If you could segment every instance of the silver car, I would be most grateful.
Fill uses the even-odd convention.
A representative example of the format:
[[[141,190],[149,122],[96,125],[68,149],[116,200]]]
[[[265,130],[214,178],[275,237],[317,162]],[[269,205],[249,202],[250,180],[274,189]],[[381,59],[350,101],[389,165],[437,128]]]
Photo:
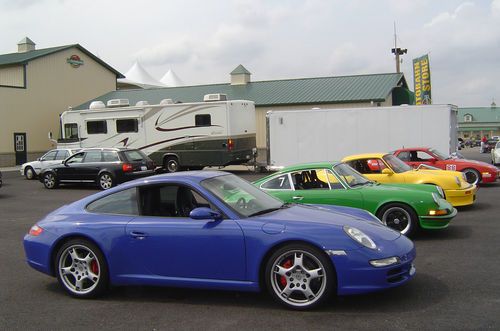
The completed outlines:
[[[49,151],[35,161],[28,162],[23,164],[20,170],[21,175],[25,176],[29,180],[36,178],[41,171],[43,169],[51,165],[60,163],[67,158],[72,155],[79,151],[79,149],[54,149]]]

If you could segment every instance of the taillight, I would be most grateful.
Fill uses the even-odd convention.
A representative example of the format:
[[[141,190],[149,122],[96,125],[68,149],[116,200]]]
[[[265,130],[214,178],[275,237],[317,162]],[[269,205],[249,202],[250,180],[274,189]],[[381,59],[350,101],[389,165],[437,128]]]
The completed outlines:
[[[122,166],[123,173],[124,172],[129,172],[133,171],[133,166],[131,164],[125,163]]]
[[[35,236],[39,236],[43,231],[44,230],[40,227],[36,225],[33,225],[30,230],[29,233],[30,235]]]
[[[227,148],[230,152],[234,147],[234,143],[232,139],[228,139],[227,144]]]

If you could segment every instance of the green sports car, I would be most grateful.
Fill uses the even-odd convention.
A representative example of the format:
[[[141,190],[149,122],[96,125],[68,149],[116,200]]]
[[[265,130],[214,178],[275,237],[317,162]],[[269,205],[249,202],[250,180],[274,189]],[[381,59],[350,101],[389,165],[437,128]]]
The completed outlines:
[[[442,189],[436,185],[413,184],[379,184],[369,180],[345,163],[338,162],[324,163],[311,163],[287,167],[278,172],[258,180],[254,184],[268,193],[286,202],[313,204],[336,205],[360,208],[368,211],[375,215],[387,226],[409,236],[421,228],[426,229],[437,229],[446,228],[453,217],[457,215],[457,210],[445,200]]]

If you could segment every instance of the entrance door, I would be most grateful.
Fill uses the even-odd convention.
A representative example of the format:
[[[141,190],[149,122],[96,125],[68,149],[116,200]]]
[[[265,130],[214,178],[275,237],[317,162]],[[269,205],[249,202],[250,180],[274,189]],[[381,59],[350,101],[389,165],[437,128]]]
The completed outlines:
[[[16,162],[16,165],[22,165],[22,164],[27,162],[27,152],[26,137],[26,133],[14,133],[14,146]]]

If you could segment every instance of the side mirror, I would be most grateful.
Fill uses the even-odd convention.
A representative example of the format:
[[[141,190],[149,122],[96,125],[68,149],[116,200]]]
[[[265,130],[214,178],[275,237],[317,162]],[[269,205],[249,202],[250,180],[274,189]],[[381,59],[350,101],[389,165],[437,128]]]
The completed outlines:
[[[212,210],[212,209],[205,207],[199,207],[194,209],[190,212],[189,217],[196,220],[204,220],[211,219],[216,221],[221,220],[222,220],[222,216],[220,212]]]
[[[394,172],[390,169],[388,168],[384,168],[381,173],[387,175],[393,175]]]

